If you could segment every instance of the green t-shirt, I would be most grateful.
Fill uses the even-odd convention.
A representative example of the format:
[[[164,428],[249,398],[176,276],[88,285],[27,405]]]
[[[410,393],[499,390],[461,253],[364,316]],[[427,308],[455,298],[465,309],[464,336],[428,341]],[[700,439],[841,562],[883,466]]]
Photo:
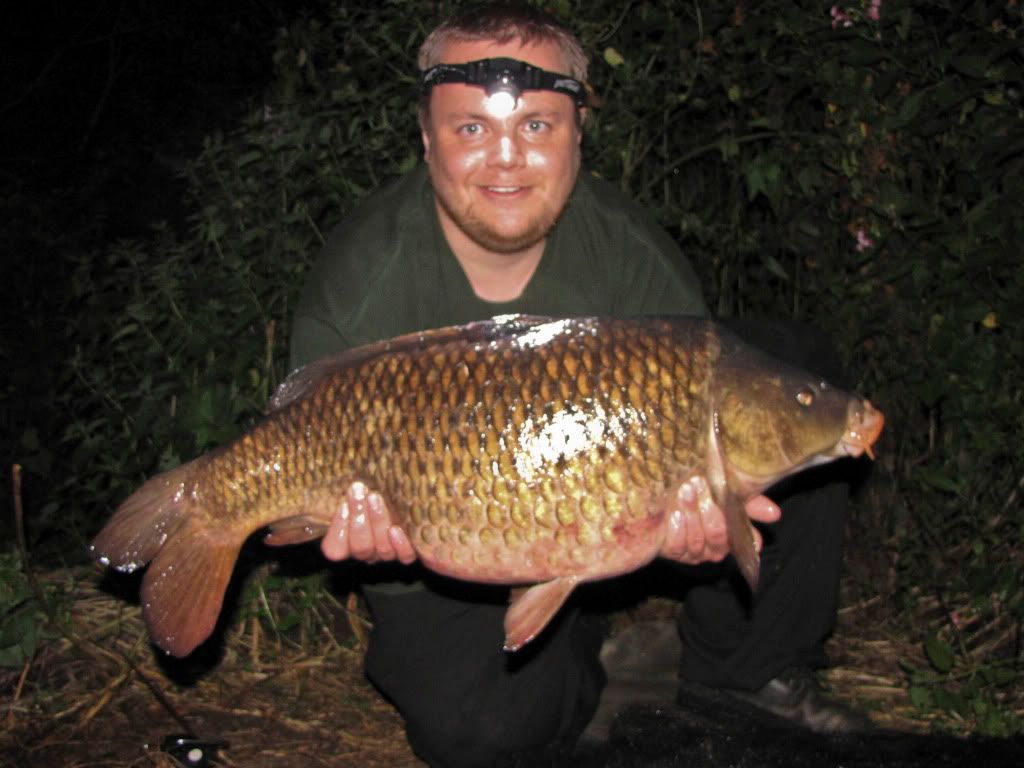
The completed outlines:
[[[495,304],[478,298],[443,235],[425,165],[366,199],[333,230],[307,280],[295,314],[291,342],[291,365],[295,368],[344,349],[405,333],[515,313],[566,316],[704,315],[707,311],[694,270],[668,235],[642,209],[601,179],[582,173],[559,220],[548,237],[541,260],[520,298]]]

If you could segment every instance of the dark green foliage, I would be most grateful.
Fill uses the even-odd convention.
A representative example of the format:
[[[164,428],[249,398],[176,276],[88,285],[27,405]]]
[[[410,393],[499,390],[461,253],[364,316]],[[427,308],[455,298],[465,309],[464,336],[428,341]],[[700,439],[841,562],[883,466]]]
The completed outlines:
[[[38,647],[58,636],[70,623],[68,612],[69,596],[75,589],[70,575],[63,585],[53,582],[45,586],[31,582],[26,573],[20,554],[16,552],[0,552],[0,667],[22,667],[34,657]]]
[[[1024,380],[1024,107],[1021,102],[1024,25],[1017,2],[883,2],[875,21],[868,0],[851,0],[836,26],[825,3],[775,0],[754,3],[561,2],[548,5],[575,26],[591,56],[591,80],[603,103],[586,125],[585,164],[650,206],[692,259],[717,313],[796,317],[820,327],[835,339],[857,384],[888,416],[874,476],[854,518],[851,562],[875,564],[850,575],[863,594],[886,590],[894,605],[910,605],[913,593],[939,594],[949,605],[1020,628],[1024,607],[1024,406],[1020,381]],[[290,310],[306,269],[331,226],[369,190],[416,165],[420,152],[415,115],[415,51],[444,4],[391,0],[356,10],[343,2],[282,28],[274,44],[274,82],[233,131],[207,137],[201,152],[183,166],[190,226],[70,258],[53,287],[68,360],[31,395],[33,420],[19,420],[12,455],[50,488],[32,524],[35,537],[56,529],[80,546],[142,477],[210,449],[250,425],[283,374]],[[913,672],[917,703],[975,719],[992,734],[1020,727],[998,713],[994,691],[1012,682],[1022,649],[1001,648],[1004,658],[981,662],[937,628],[917,628],[933,670]],[[44,322],[27,311],[28,325]]]

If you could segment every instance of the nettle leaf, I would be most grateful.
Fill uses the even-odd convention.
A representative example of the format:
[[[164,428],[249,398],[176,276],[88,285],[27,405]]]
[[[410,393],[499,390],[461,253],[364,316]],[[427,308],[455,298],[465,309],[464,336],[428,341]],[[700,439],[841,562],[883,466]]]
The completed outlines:
[[[763,258],[765,265],[771,273],[784,280],[788,281],[790,280],[790,276],[783,266],[778,261],[775,257],[766,254]]]
[[[933,695],[936,706],[949,712],[954,712],[962,715],[966,713],[969,707],[966,699],[962,694],[943,686],[936,686],[933,690]]]
[[[949,63],[956,71],[967,76],[978,79],[984,79],[989,60],[988,56],[977,54],[964,54],[952,58]]]
[[[919,467],[916,472],[917,477],[930,487],[941,491],[956,494],[962,493],[963,482],[961,479],[953,477],[941,469],[924,467]]]
[[[889,56],[888,52],[878,44],[861,39],[855,39],[842,48],[842,61],[855,66],[864,66],[876,64]]]
[[[917,117],[921,110],[928,95],[926,91],[922,90],[909,94],[902,102],[896,115],[888,121],[887,126],[888,130],[893,130],[904,127],[913,121]]]
[[[932,708],[933,704],[933,698],[929,689],[924,686],[916,685],[910,687],[909,694],[911,702],[917,709],[926,711]]]
[[[625,58],[614,47],[606,47],[603,53],[603,57],[606,63],[615,68],[619,67],[625,63]]]
[[[944,641],[939,638],[936,632],[932,631],[926,637],[924,643],[925,651],[929,661],[936,670],[943,673],[947,673],[952,670],[955,658],[952,648]]]

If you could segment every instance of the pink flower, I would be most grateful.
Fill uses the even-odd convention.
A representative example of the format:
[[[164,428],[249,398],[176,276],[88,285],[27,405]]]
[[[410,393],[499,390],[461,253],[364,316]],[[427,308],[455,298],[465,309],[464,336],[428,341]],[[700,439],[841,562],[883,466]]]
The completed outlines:
[[[870,6],[867,11],[867,15],[872,21],[880,21],[880,9],[882,4],[881,0],[871,0]]]
[[[856,248],[857,252],[862,252],[870,248],[874,247],[875,243],[874,240],[869,237],[863,228],[857,228],[855,235],[857,241]]]
[[[836,30],[841,24],[844,28],[852,26],[853,22],[849,15],[843,11],[837,6],[832,6],[830,13],[832,18],[832,28]]]

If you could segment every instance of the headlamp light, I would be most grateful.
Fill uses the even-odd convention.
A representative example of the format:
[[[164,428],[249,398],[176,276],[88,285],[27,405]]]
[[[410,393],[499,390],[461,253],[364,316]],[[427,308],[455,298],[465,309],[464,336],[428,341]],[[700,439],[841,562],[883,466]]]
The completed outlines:
[[[499,116],[504,116],[514,110],[523,91],[528,90],[547,90],[565,94],[572,98],[577,107],[583,107],[585,99],[585,89],[583,83],[566,75],[545,70],[516,59],[506,58],[492,58],[461,64],[439,64],[423,72],[420,81],[421,94],[426,94],[436,85],[448,83],[460,83],[483,87],[488,95],[488,110]]]

